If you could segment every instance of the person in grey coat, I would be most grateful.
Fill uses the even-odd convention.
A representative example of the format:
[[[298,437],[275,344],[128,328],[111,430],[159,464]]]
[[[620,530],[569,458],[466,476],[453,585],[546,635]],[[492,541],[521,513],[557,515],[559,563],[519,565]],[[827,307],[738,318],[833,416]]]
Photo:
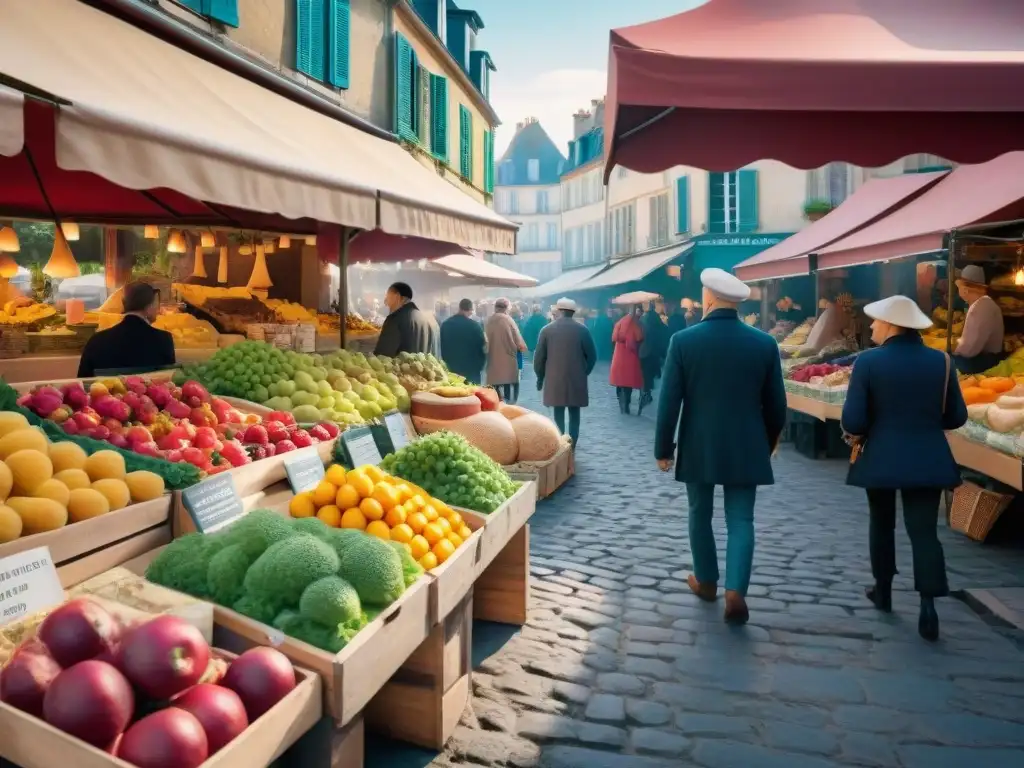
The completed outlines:
[[[556,304],[557,318],[541,330],[533,360],[538,390],[543,390],[543,402],[546,407],[553,407],[555,423],[562,434],[566,434],[566,410],[569,416],[568,433],[574,451],[578,444],[580,427],[581,408],[589,406],[588,378],[597,361],[596,347],[590,332],[584,325],[575,321],[576,303],[570,299],[561,297]]]

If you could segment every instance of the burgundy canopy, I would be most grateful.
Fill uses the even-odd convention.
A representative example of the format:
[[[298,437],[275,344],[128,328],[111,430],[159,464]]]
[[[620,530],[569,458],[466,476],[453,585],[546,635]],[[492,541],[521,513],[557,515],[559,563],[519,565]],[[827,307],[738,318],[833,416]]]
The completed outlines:
[[[1024,146],[1024,2],[1011,0],[712,0],[699,8],[660,20],[611,31],[605,118],[605,177],[616,164],[649,174],[677,165],[729,171],[760,159],[775,159],[805,170],[839,160],[867,167],[881,166],[913,153],[931,153],[959,163],[980,163]]]

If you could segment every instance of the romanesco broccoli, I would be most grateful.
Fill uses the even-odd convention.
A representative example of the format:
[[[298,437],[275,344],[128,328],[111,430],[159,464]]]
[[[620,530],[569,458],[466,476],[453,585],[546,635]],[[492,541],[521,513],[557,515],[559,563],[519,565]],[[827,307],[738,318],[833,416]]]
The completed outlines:
[[[308,534],[328,543],[332,543],[330,534],[333,529],[326,525],[323,521],[316,517],[309,517],[307,518],[296,518],[291,521],[291,526],[293,533],[300,534]]]
[[[355,540],[342,552],[339,574],[354,586],[364,604],[387,606],[405,591],[405,580],[401,558],[396,550],[387,543],[373,536],[363,535],[361,539]]]
[[[293,535],[294,532],[288,519],[271,510],[259,509],[253,511],[235,523],[221,535],[227,544],[240,544],[253,561],[261,555],[268,547]]]
[[[303,618],[329,626],[341,625],[353,620],[361,619],[362,608],[358,595],[352,585],[338,576],[328,576],[311,583],[303,592],[299,602],[299,610]]]
[[[244,580],[244,597],[275,608],[274,615],[286,608],[297,606],[303,591],[311,583],[325,576],[335,575],[339,568],[339,558],[333,548],[315,537],[304,534],[296,534],[271,546],[249,567]]]
[[[328,542],[333,546],[340,558],[352,542],[360,540],[368,535],[364,532],[356,529],[328,528]]]
[[[199,533],[191,533],[173,541],[163,549],[147,568],[145,577],[152,582],[200,598],[209,597],[207,582],[207,574],[210,561],[224,546],[223,536],[205,536]]]
[[[244,581],[247,569],[252,565],[253,559],[240,544],[230,544],[219,551],[210,561],[207,573],[207,588],[210,598],[215,602],[221,605],[230,606],[242,597]]]

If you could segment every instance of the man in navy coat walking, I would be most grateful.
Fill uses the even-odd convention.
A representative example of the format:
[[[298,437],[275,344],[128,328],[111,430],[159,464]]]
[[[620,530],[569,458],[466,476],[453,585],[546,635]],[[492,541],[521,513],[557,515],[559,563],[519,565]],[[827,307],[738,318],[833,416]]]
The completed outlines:
[[[729,273],[719,269],[706,269],[701,273],[704,313],[702,322],[672,336],[665,364],[657,419],[655,454],[660,470],[667,472],[675,465],[675,480],[686,483],[689,509],[689,536],[695,572],[688,577],[688,586],[701,600],[714,601],[717,597],[719,571],[712,525],[715,486],[723,486],[727,539],[725,594],[725,621],[742,624],[750,617],[745,600],[751,574],[754,545],[753,516],[757,486],[774,484],[771,459],[785,423],[787,408],[778,345],[770,336],[745,324],[738,316],[736,306],[749,297],[750,288]]]

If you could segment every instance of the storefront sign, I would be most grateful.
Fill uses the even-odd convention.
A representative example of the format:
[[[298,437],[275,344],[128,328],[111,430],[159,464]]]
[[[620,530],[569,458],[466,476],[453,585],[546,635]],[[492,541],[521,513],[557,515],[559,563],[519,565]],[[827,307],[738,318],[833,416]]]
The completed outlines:
[[[342,433],[341,438],[350,465],[354,468],[363,465],[370,464],[377,465],[383,459],[374,439],[372,431],[366,427],[353,429],[349,429]]]
[[[245,514],[242,502],[238,496],[232,476],[225,472],[195,485],[182,492],[183,503],[198,531],[205,534],[210,533],[230,525]]]
[[[716,247],[723,246],[766,247],[775,245],[781,242],[784,238],[772,236],[761,236],[754,235],[750,236],[714,236],[699,240],[699,245],[704,246],[712,246]]]
[[[289,455],[285,460],[284,465],[287,477],[292,490],[295,494],[314,489],[325,476],[325,469],[316,447],[310,447]]]
[[[64,602],[64,592],[48,548],[40,547],[0,559],[0,627]]]

